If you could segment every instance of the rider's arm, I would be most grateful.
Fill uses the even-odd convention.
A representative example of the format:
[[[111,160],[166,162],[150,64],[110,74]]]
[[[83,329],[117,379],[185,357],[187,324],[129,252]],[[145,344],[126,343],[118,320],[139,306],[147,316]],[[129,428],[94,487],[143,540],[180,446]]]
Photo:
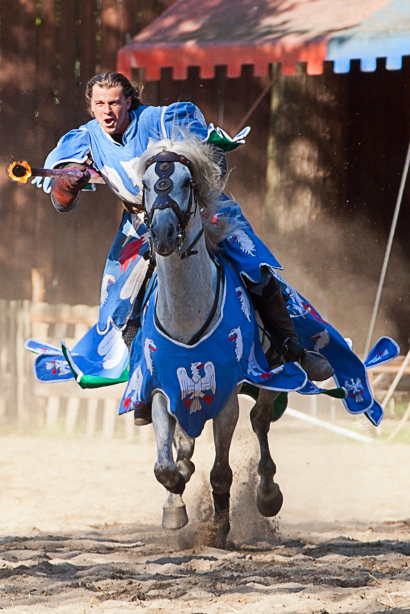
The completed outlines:
[[[167,134],[168,138],[176,138],[176,140],[183,140],[186,130],[191,134],[195,134],[205,141],[208,134],[208,126],[201,110],[194,104],[190,102],[178,102],[170,105],[165,109],[163,120],[163,125]],[[221,170],[222,177],[227,173],[227,165],[225,153],[220,147],[211,143],[214,147],[215,151],[215,160],[218,164]],[[178,129],[182,130],[178,135]]]
[[[73,163],[69,163],[60,166],[60,168],[74,168],[82,171],[83,175],[79,180],[65,179],[56,179],[52,182],[51,193],[51,201],[56,210],[60,212],[67,212],[73,210],[76,206],[78,202],[81,190],[86,187],[90,178],[90,174],[84,164]]]

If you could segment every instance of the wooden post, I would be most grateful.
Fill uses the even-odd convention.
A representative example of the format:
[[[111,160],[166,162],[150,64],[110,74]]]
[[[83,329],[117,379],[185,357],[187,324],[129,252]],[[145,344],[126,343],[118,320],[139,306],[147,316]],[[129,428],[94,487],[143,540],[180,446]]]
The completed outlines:
[[[32,294],[31,300],[34,302],[44,302],[45,298],[45,286],[44,275],[39,269],[33,268],[31,270]]]
[[[6,416],[7,404],[7,387],[6,383],[8,359],[7,336],[8,327],[7,310],[7,302],[4,300],[0,300],[0,421],[4,420]]]
[[[50,396],[48,399],[46,409],[46,427],[53,427],[57,426],[59,417],[60,407],[60,398],[56,396]]]
[[[333,75],[326,66],[323,75],[308,76],[304,65],[300,64],[296,66],[296,74],[291,76],[278,75],[280,68],[274,64],[272,77],[276,77],[272,85],[271,96],[267,153],[266,191],[264,216],[266,232],[274,229],[276,246],[281,234],[285,236],[284,243],[289,251],[289,234],[295,235],[299,230],[301,241],[306,234],[306,228],[311,226],[322,212],[335,207],[343,201],[345,192],[345,172],[343,168],[343,109],[338,95],[342,87],[339,75]],[[296,240],[298,253],[304,246]]]
[[[267,157],[266,172],[266,191],[261,223],[261,228],[265,228],[265,223],[269,215],[268,213],[274,202],[280,188],[280,173],[278,165],[277,156],[278,143],[276,126],[277,114],[283,94],[284,84],[283,78],[280,77],[280,64],[272,64],[272,75],[273,83],[271,87],[271,94],[270,109],[268,131]]]
[[[117,416],[118,401],[116,399],[108,398],[104,400],[103,430],[103,435],[104,439],[109,440],[114,439],[115,428],[115,424]]]
[[[15,341],[16,371],[16,402],[17,416],[19,424],[28,424],[29,420],[28,393],[28,354],[24,347],[24,343],[30,336],[31,329],[30,314],[30,301],[18,301],[16,304],[16,332]]]
[[[86,439],[90,439],[94,436],[96,427],[97,413],[99,400],[95,398],[90,398],[87,403],[87,407],[86,430]]]
[[[134,422],[134,411],[133,413],[132,411],[127,413],[120,417],[124,422],[125,426],[125,437],[127,441],[133,441],[135,437],[135,430],[136,428]]]
[[[77,423],[78,416],[80,404],[80,398],[72,397],[68,399],[66,411],[65,422],[65,434],[69,436],[74,435]]]
[[[16,313],[17,301],[9,301],[8,310],[8,328],[9,332],[8,339],[9,367],[9,386],[10,392],[9,396],[10,414],[12,417],[12,421],[15,422],[17,418],[17,375],[16,352]]]

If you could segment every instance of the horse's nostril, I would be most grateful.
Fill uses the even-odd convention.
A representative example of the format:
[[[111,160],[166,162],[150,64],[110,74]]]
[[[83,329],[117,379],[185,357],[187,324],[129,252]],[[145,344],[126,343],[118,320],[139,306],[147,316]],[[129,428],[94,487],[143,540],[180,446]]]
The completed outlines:
[[[174,234],[174,228],[173,224],[170,224],[169,227],[168,234],[168,238],[172,238]]]

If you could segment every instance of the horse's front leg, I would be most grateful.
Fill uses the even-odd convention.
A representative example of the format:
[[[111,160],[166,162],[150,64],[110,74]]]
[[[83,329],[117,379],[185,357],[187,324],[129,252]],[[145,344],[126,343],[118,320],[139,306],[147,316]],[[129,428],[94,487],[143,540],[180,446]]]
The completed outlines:
[[[191,459],[193,455],[195,447],[195,439],[188,436],[181,427],[177,421],[174,436],[174,446],[177,454],[176,463],[179,471],[183,476],[186,482],[188,482],[190,478],[195,471],[195,466]]]
[[[213,421],[213,428],[215,447],[215,461],[210,474],[210,479],[214,504],[215,516],[215,520],[217,528],[217,545],[223,548],[226,544],[226,539],[230,530],[229,514],[230,492],[233,476],[231,468],[229,464],[229,454],[232,437],[238,420],[239,408],[236,390],[229,398],[223,409]]]
[[[164,506],[162,524],[165,529],[180,529],[188,523],[188,517],[186,511],[186,507],[182,499],[182,494],[185,488],[186,479],[179,470],[173,458],[172,449],[172,444],[174,436],[176,421],[168,412],[166,399],[160,392],[154,395],[152,403],[152,419],[156,438],[157,448],[157,459],[154,469],[154,473],[158,481],[170,492]]]
[[[272,403],[279,394],[276,392],[261,389],[258,400],[252,409],[250,415],[252,427],[258,438],[260,449],[260,460],[258,466],[258,473],[260,477],[260,482],[257,488],[257,507],[262,516],[268,517],[275,516],[280,511],[283,501],[283,496],[278,485],[274,481],[274,476],[276,472],[276,467],[270,453],[268,438],[269,427],[270,429]]]

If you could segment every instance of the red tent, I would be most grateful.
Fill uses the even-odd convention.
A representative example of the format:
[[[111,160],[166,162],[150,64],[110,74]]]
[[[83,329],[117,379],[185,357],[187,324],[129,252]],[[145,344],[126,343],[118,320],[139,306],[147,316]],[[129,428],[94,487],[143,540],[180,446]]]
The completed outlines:
[[[397,15],[396,21],[402,29],[403,0],[361,0],[357,3],[350,0],[233,0],[179,0],[150,25],[134,38],[133,42],[119,50],[117,69],[131,77],[132,69],[146,69],[145,80],[159,80],[161,67],[173,67],[173,79],[186,79],[188,66],[199,66],[201,78],[214,78],[216,65],[227,65],[227,77],[240,77],[242,65],[253,64],[255,77],[267,75],[271,63],[279,61],[282,65],[282,74],[294,74],[296,62],[307,62],[307,74],[322,74],[324,60],[335,59],[337,64],[338,51],[361,27],[366,35],[368,19],[380,15],[377,21],[382,29],[387,19],[380,13],[384,10]],[[368,49],[363,49],[363,35],[359,35],[360,43],[357,53],[350,47],[348,59],[358,57],[368,61]],[[377,57],[388,57],[388,51],[380,48],[381,42],[377,44],[381,52]],[[343,62],[339,66],[346,66],[346,57]],[[391,23],[387,30],[391,33]],[[401,55],[406,54],[406,48]]]

